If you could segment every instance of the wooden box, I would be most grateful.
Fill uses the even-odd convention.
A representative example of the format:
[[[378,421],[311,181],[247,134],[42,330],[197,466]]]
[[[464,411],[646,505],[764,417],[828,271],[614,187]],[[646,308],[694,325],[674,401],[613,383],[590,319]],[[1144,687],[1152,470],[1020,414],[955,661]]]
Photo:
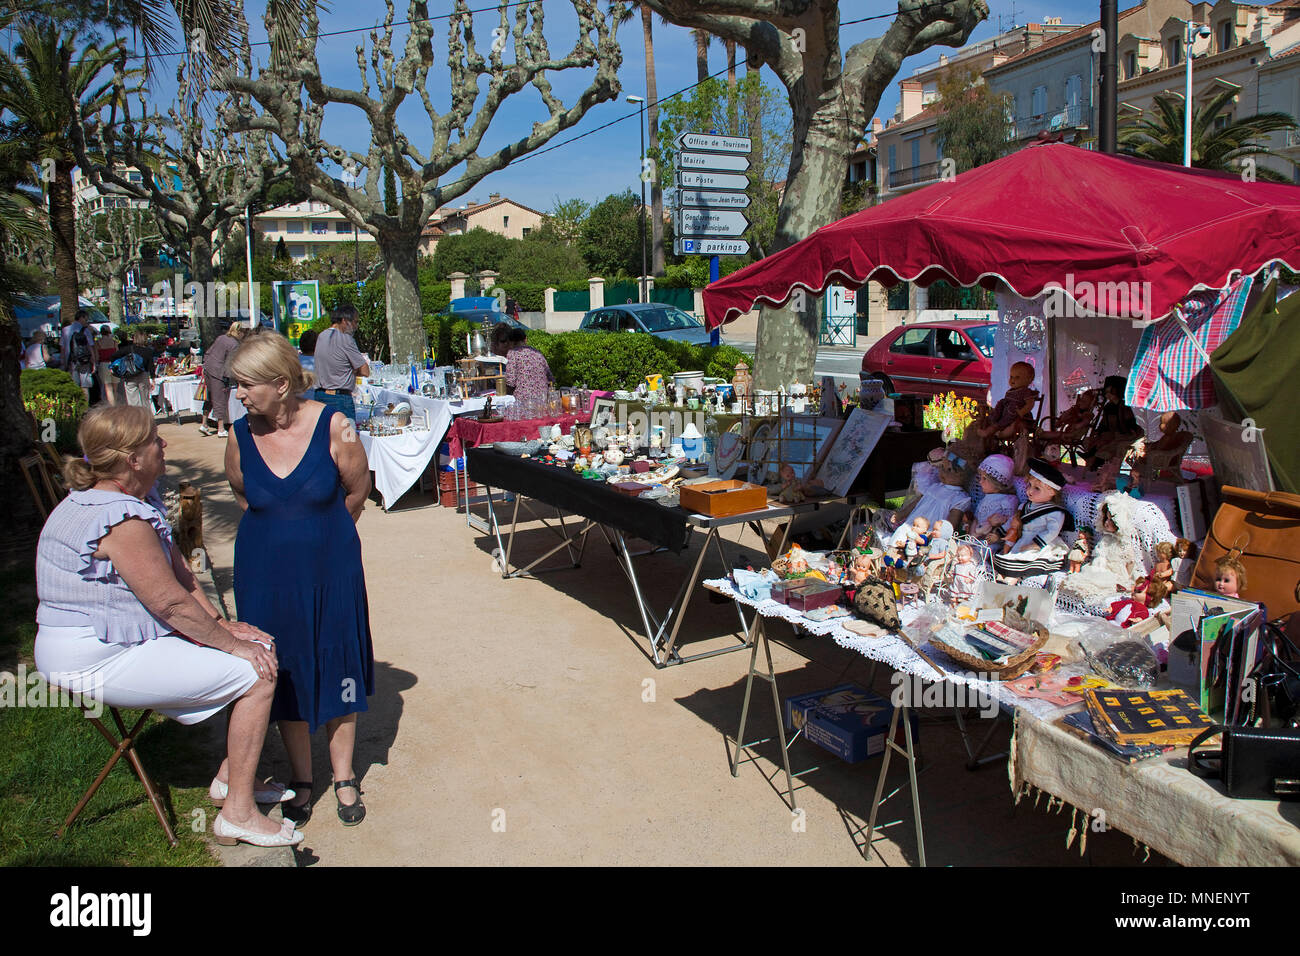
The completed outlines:
[[[682,508],[692,513],[715,517],[728,516],[760,510],[767,506],[767,492],[765,487],[737,480],[725,480],[680,486],[680,504]]]

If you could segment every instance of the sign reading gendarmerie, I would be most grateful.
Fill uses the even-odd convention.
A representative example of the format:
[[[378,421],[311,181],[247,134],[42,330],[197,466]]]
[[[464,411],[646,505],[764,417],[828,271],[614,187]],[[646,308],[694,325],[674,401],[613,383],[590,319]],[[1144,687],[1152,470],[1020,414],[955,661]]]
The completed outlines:
[[[742,212],[730,210],[726,211],[718,211],[698,208],[684,207],[679,210],[678,225],[678,234],[685,236],[732,237],[741,235],[750,224]]]

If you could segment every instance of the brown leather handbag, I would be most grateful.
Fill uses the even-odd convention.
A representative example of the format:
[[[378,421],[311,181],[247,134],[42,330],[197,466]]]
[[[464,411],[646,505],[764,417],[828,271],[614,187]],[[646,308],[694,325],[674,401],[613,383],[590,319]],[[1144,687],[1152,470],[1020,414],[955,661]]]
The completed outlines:
[[[1213,591],[1215,561],[1229,554],[1239,559],[1246,570],[1246,586],[1240,594],[1242,599],[1265,604],[1270,619],[1279,618],[1300,608],[1300,495],[1281,492],[1259,492],[1224,485],[1221,502],[1196,564],[1192,581],[1194,587]]]

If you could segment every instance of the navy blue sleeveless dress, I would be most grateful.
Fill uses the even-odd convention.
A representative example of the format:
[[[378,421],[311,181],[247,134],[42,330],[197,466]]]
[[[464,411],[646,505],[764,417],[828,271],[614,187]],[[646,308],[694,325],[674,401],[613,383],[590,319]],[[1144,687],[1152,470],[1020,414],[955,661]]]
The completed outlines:
[[[321,412],[304,457],[284,480],[273,474],[256,448],[247,417],[233,424],[240,451],[247,509],[240,522],[235,543],[234,586],[239,618],[275,636],[280,674],[269,719],[307,722],[312,732],[330,719],[367,710],[367,696],[374,693],[374,664],[360,542],[355,524],[345,505],[345,491],[330,451],[329,422],[334,410],[326,406]]]

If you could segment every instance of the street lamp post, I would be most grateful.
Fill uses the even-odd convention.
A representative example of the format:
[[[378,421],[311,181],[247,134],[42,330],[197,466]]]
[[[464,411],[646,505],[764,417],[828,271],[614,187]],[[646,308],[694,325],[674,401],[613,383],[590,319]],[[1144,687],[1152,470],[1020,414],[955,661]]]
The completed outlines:
[[[646,220],[647,216],[645,186],[646,181],[644,164],[645,154],[644,97],[628,95],[625,100],[630,103],[636,103],[639,107],[639,121],[641,169],[639,176],[641,184],[641,206],[639,223],[642,265],[641,276],[638,282],[639,292],[639,302],[648,302],[648,291],[646,287],[646,277],[648,273],[648,267],[646,237]]]
[[[1189,169],[1192,165],[1192,104],[1193,66],[1192,45],[1196,36],[1207,37],[1212,33],[1207,26],[1199,25],[1192,21],[1187,21],[1184,39],[1185,77],[1184,152],[1183,165]]]

